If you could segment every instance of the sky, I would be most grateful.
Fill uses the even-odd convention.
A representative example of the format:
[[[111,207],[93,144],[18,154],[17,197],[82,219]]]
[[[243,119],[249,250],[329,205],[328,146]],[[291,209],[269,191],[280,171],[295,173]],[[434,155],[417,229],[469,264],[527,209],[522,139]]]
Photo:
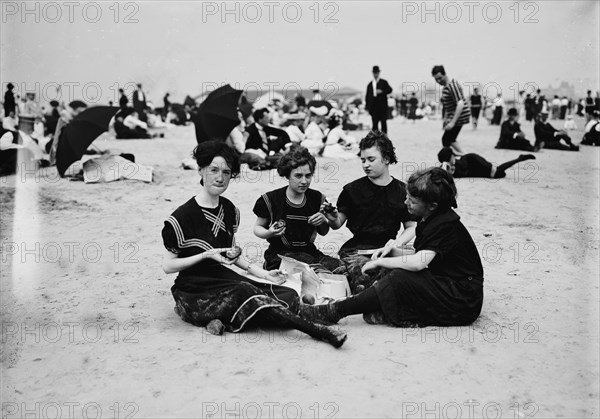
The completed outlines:
[[[469,86],[479,82],[490,97],[498,90],[510,99],[520,90],[556,86],[563,80],[573,84],[580,95],[588,89],[599,91],[599,55],[600,4],[597,0],[581,1],[403,1],[331,1],[281,2],[277,1],[235,2],[166,1],[28,2],[0,0],[2,15],[0,34],[0,82],[4,91],[6,83],[11,82],[20,90],[35,91],[40,99],[83,100],[89,103],[102,103],[117,99],[117,88],[124,87],[129,93],[136,82],[142,83],[150,100],[160,103],[165,92],[170,91],[172,101],[182,100],[186,93],[195,96],[228,82],[238,88],[257,88],[266,94],[271,89],[319,88],[326,93],[346,85],[363,90],[371,78],[371,66],[378,65],[396,93],[434,84],[430,73],[433,65],[443,64],[449,75]]]

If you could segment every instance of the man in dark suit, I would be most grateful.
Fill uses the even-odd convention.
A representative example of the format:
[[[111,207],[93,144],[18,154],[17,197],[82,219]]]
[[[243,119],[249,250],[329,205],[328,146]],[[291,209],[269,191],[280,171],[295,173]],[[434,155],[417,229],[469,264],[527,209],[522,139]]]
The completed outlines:
[[[146,109],[147,108],[145,95],[142,90],[142,84],[138,83],[137,85],[137,89],[134,91],[132,100],[134,109],[139,115],[139,119],[143,121],[143,122],[147,122]]]
[[[124,92],[124,91],[121,87],[119,90],[120,97],[119,98],[119,105],[121,110],[126,110],[128,106],[128,99]]]
[[[366,110],[370,113],[372,120],[372,130],[377,130],[379,122],[381,122],[381,131],[387,134],[387,95],[391,93],[392,89],[386,80],[380,78],[380,70],[378,66],[374,66],[372,70],[373,76],[373,80],[367,85],[366,96]]]
[[[501,131],[499,140],[495,148],[500,149],[509,149],[529,151],[536,151],[531,143],[526,139],[525,134],[521,131],[520,124],[517,122],[518,118],[518,112],[516,108],[510,108],[507,114],[509,118],[503,122],[501,126]]]
[[[560,131],[555,128],[549,123],[547,122],[548,116],[548,112],[542,112],[536,121],[534,127],[534,133],[536,138],[535,147],[535,152],[541,148],[571,151],[579,151],[579,147],[573,144],[570,138],[565,131]]]
[[[253,117],[255,122],[247,127],[245,131],[248,135],[246,142],[246,151],[240,158],[240,163],[247,163],[251,168],[266,169],[276,166],[278,160],[291,144],[290,138],[286,131],[274,127],[269,125],[269,110],[265,108],[254,110]]]

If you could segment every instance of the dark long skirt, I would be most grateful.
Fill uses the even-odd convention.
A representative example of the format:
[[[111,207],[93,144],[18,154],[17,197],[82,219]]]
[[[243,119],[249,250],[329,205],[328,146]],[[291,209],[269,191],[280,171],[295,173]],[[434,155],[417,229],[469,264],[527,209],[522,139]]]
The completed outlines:
[[[394,269],[374,284],[386,321],[392,325],[401,327],[450,326],[459,326],[468,325],[477,319],[481,311],[483,300],[483,285],[481,280],[474,279],[461,281],[456,281],[447,277],[435,276],[427,269],[418,272],[414,272],[401,269]]]
[[[239,332],[262,310],[272,307],[282,307],[297,315],[299,309],[299,298],[296,292],[289,288],[276,285],[264,284],[253,281],[227,269],[231,273],[225,278],[203,278],[206,284],[202,291],[187,292],[180,289],[175,285],[171,288],[173,297],[176,303],[175,312],[185,321],[197,326],[204,327],[213,320],[218,319],[223,323],[227,332]]]

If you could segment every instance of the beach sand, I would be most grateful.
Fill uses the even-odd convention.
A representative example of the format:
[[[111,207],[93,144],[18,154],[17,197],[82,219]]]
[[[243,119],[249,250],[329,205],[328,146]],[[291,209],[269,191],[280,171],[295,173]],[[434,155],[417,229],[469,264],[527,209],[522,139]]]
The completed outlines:
[[[578,153],[546,150],[508,171],[503,180],[458,179],[458,212],[480,250],[485,271],[485,300],[480,318],[470,327],[406,329],[367,325],[359,315],[342,320],[338,326],[349,334],[346,344],[338,350],[292,330],[256,330],[217,337],[181,321],[174,311],[170,291],[175,275],[165,275],[160,268],[163,251],[161,231],[165,218],[198,191],[198,173],[180,169],[180,163],[195,146],[193,127],[176,127],[163,139],[118,141],[103,136],[94,144],[135,154],[137,163],[154,166],[154,183],[123,181],[105,184],[86,184],[58,178],[54,168],[0,179],[1,213],[2,417],[93,417],[295,417],[318,418],[365,417],[595,417],[599,416],[599,148],[585,147]],[[441,121],[402,122],[398,118],[389,122],[389,133],[396,147],[399,163],[391,167],[392,175],[404,181],[415,169],[434,165],[441,142]],[[237,238],[249,259],[259,259],[267,244],[252,234],[254,201],[263,193],[286,184],[273,172],[244,171],[224,194],[238,206],[243,216]],[[363,175],[359,161],[319,160],[313,186],[335,203],[343,185]],[[494,149],[500,129],[481,122],[477,132],[466,126],[459,138],[464,148],[498,164],[517,157],[520,152]],[[335,252],[350,235],[345,227],[317,240],[324,252]],[[524,131],[533,139],[533,125],[523,121]],[[572,137],[580,142],[582,119]]]

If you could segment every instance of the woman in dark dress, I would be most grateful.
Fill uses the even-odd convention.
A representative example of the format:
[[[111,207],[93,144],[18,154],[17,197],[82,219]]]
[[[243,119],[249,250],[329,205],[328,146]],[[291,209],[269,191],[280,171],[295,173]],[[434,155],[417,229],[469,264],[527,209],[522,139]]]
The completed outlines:
[[[364,320],[373,324],[388,324],[401,327],[422,326],[458,326],[470,324],[479,316],[483,301],[483,267],[474,242],[452,207],[456,207],[456,188],[451,175],[441,168],[432,168],[412,174],[408,182],[407,193],[407,205],[411,213],[421,218],[416,227],[415,254],[407,255],[393,245],[388,245],[373,255],[373,259],[362,267],[365,273],[379,267],[392,270],[362,293],[341,301],[321,306],[302,306],[301,312],[305,318],[326,323],[335,323],[341,318],[353,314],[364,313]]]
[[[361,291],[373,284],[374,278],[361,274],[362,265],[369,260],[358,252],[362,250],[373,250],[384,246],[395,239],[399,245],[409,243],[414,237],[416,223],[406,207],[406,186],[403,182],[391,176],[389,166],[398,162],[394,146],[386,134],[378,131],[371,131],[361,140],[359,145],[362,168],[367,175],[345,185],[337,201],[337,209],[324,213],[332,229],[340,229],[345,223],[354,236],[343,244],[338,252],[340,258],[345,264],[350,287],[354,294]],[[398,234],[402,226],[404,231]]]
[[[253,233],[260,238],[267,239],[269,246],[264,255],[265,261],[265,269],[277,269],[280,265],[281,259],[278,255],[288,256],[300,261],[313,265],[316,271],[321,270],[332,271],[343,264],[340,260],[326,255],[319,251],[314,244],[317,234],[324,236],[329,232],[328,220],[323,213],[326,203],[326,197],[320,192],[310,188],[316,165],[316,160],[305,147],[299,147],[284,155],[280,160],[277,167],[279,175],[288,179],[290,185],[263,194],[256,202],[253,211],[257,217]],[[281,220],[285,221],[285,224],[277,222]]]
[[[304,320],[297,315],[299,308],[299,297],[292,289],[274,285],[280,282],[281,273],[277,270],[266,271],[246,261],[233,251],[235,243],[234,235],[239,224],[239,211],[229,200],[221,196],[227,189],[230,179],[238,175],[240,170],[239,161],[233,150],[222,142],[211,141],[199,144],[194,151],[201,178],[199,193],[177,209],[165,222],[162,235],[166,251],[163,263],[165,273],[179,273],[171,290],[176,303],[175,311],[186,322],[207,328],[211,333],[220,334],[224,331],[239,332],[251,321],[256,324],[295,328],[315,338],[324,340],[336,347],[341,347],[346,338],[345,333]],[[264,284],[253,281],[228,268],[233,263],[250,274],[260,277],[274,284]]]

